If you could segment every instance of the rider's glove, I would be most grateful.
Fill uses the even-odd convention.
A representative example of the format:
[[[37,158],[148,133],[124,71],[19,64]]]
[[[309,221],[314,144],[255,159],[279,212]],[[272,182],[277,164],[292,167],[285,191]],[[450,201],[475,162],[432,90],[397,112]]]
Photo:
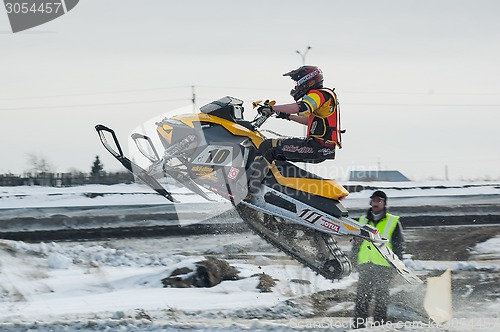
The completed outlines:
[[[266,116],[270,116],[275,113],[272,108],[272,106],[268,105],[263,105],[265,106],[260,106],[257,110],[259,114]]]
[[[276,112],[276,117],[280,119],[285,119],[290,121],[290,114],[282,112],[278,112],[280,111]]]

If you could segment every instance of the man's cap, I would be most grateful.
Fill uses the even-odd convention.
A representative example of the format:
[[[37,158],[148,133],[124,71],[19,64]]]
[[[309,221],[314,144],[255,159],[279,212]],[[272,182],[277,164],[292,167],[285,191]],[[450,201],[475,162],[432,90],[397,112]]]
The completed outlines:
[[[380,199],[382,199],[387,202],[387,195],[385,194],[386,193],[380,190],[378,190],[374,192],[370,197],[371,198],[376,197]]]

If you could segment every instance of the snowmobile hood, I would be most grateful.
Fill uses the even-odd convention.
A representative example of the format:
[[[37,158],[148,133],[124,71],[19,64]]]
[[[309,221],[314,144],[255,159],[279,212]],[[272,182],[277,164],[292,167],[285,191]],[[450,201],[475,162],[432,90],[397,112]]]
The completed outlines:
[[[180,121],[190,127],[195,129],[195,122],[205,122],[218,124],[222,126],[231,133],[238,136],[249,137],[254,143],[258,147],[264,141],[265,137],[257,131],[253,131],[235,122],[230,121],[219,117],[208,114],[202,113],[197,114],[190,114],[178,115],[171,118]]]

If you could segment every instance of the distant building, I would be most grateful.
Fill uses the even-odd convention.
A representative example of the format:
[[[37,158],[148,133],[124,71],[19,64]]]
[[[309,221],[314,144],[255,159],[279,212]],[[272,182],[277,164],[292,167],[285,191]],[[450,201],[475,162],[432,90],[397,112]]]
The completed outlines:
[[[376,181],[397,182],[405,182],[410,180],[400,172],[396,170],[372,170],[368,171],[351,171],[350,174],[349,181]]]

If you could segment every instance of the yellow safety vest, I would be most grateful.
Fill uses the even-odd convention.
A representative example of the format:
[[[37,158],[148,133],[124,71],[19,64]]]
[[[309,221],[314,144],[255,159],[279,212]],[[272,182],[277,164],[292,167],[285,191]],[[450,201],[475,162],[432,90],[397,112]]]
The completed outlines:
[[[370,262],[377,265],[390,266],[390,265],[387,261],[373,245],[371,242],[365,240],[361,244],[358,255],[358,264],[362,264]],[[375,226],[373,222],[368,220],[365,216],[360,217],[359,222],[363,225],[369,224],[377,228],[381,234],[381,236],[387,238],[391,240],[399,219],[399,216],[392,215],[387,213],[384,219],[380,220]],[[393,249],[392,241],[389,241],[388,246],[389,248]]]

